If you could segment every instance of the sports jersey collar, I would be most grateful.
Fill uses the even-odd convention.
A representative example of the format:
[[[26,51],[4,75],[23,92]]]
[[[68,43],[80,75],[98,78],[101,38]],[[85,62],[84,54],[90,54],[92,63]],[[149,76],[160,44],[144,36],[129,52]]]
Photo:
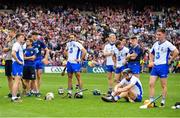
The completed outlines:
[[[164,43],[165,42],[167,41],[165,40],[162,42],[158,41],[159,46],[160,45]]]

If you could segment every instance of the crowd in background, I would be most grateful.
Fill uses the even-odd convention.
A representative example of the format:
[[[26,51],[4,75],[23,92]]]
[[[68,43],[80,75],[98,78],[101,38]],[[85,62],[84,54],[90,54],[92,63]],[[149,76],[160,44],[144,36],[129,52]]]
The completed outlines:
[[[13,13],[0,13],[0,61],[1,59],[0,65],[4,65],[4,61],[3,58],[5,54],[2,51],[6,38],[8,34],[8,29],[13,27],[13,28],[17,29],[17,32],[23,32],[28,36],[32,31],[36,31],[40,34],[38,38],[44,41],[50,50],[51,50],[49,60],[51,65],[55,65],[57,66],[62,65],[65,60],[63,53],[70,33],[75,33],[77,39],[81,41],[87,50],[88,54],[88,60],[92,60],[96,62],[97,65],[103,65],[105,61],[102,52],[104,46],[107,41],[107,37],[109,33],[115,33],[118,39],[121,37],[125,37],[127,41],[127,47],[128,45],[128,40],[131,36],[135,35],[139,38],[139,43],[144,51],[144,55],[141,61],[142,65],[147,66],[148,62],[148,52],[152,45],[155,40],[155,32],[158,27],[162,27],[166,28],[167,34],[167,39],[173,43],[178,49],[180,51],[180,12],[179,8],[163,8],[156,12],[152,6],[143,7],[145,8],[142,11],[134,10],[130,7],[126,8],[116,7],[96,7],[96,9],[91,11],[79,10],[78,8],[70,7],[57,6],[52,9],[45,8],[37,6],[30,6],[26,7],[20,6],[15,9]],[[178,57],[172,65],[172,67],[176,66],[180,68],[180,57]]]

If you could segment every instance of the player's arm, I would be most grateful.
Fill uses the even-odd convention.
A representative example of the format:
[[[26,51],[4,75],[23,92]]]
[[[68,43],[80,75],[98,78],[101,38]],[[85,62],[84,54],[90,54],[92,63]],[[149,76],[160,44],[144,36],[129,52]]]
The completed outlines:
[[[149,56],[149,67],[153,67],[154,65],[154,57],[155,53],[154,46],[150,49]]]
[[[81,59],[84,60],[86,56],[87,52],[85,48],[84,47],[81,49],[82,53]]]
[[[49,49],[47,47],[43,50],[45,50],[45,59],[48,60],[49,53]]]
[[[177,48],[172,51],[172,55],[169,61],[169,64],[178,56],[179,52],[177,49]]]
[[[24,60],[33,60],[37,57],[35,55],[31,56],[28,57],[24,55]]]
[[[3,52],[8,52],[10,49],[6,47],[4,47],[3,50]]]
[[[116,86],[115,84],[114,91],[116,91],[124,85],[120,82],[120,84],[119,82]]]
[[[18,59],[16,55],[16,51],[14,50],[12,50],[12,56],[18,63],[22,65],[24,63],[22,62]]]
[[[112,58],[113,61],[115,66],[116,66],[117,59],[115,53]]]
[[[122,88],[118,89],[118,92],[126,92],[131,89],[134,85],[135,84],[131,83],[126,86]]]

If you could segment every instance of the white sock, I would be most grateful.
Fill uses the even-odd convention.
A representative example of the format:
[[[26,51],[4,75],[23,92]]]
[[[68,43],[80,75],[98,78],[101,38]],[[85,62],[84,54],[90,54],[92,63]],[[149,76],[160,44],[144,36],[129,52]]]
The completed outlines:
[[[72,94],[72,90],[68,90],[68,93],[71,94]]]
[[[83,95],[83,92],[79,92],[79,95]]]
[[[161,103],[165,104],[165,98],[163,97],[161,101]]]
[[[12,98],[10,99],[14,100],[18,97],[16,96],[12,96]]]

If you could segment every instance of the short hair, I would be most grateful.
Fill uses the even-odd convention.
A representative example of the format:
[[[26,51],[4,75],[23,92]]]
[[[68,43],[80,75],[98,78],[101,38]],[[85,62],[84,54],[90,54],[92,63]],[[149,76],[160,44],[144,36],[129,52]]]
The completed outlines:
[[[10,31],[16,32],[16,29],[14,28],[9,28],[9,32]]]
[[[126,38],[123,37],[120,37],[119,40],[121,41]]]
[[[31,35],[38,35],[40,34],[36,32],[32,32]]]
[[[166,30],[163,28],[159,28],[159,30],[158,28],[156,32],[160,32],[164,34],[166,33]]]
[[[27,40],[28,40],[32,43],[35,41],[31,38],[27,38]]]
[[[115,44],[116,47],[121,44],[121,41],[119,39]]]
[[[135,36],[133,36],[129,39],[139,39]]]
[[[21,36],[25,36],[24,35],[23,33],[19,33],[16,35],[16,39],[17,39]]]
[[[117,36],[113,33],[111,33],[110,32],[109,37],[112,36]]]

